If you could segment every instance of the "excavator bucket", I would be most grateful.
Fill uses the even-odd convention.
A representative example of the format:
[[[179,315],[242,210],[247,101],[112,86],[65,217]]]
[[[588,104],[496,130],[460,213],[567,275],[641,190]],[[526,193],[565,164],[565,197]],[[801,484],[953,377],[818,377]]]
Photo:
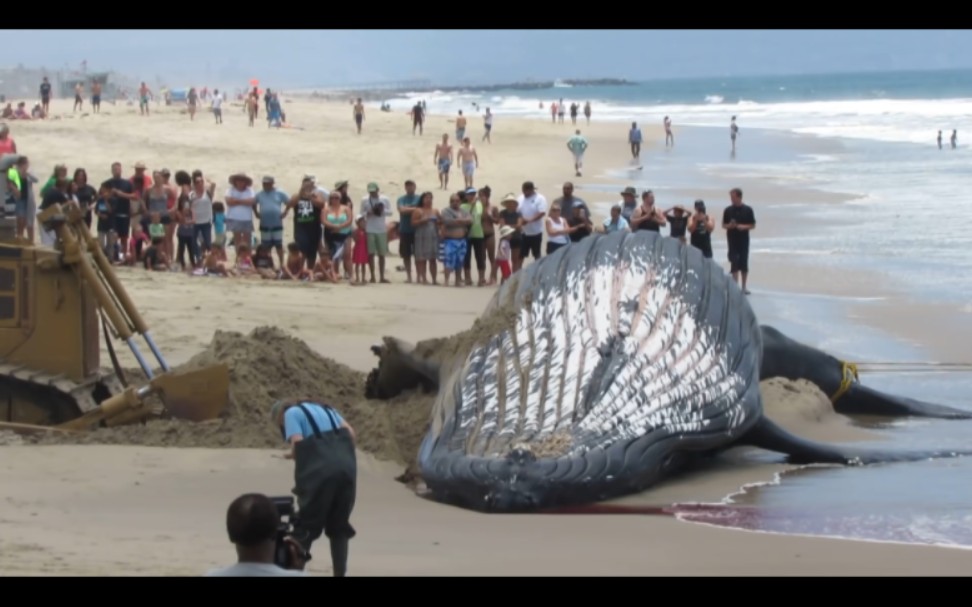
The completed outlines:
[[[151,388],[160,398],[169,414],[176,418],[197,422],[215,419],[222,413],[229,401],[229,368],[225,365],[220,364],[189,372],[171,372],[158,375],[150,381]]]

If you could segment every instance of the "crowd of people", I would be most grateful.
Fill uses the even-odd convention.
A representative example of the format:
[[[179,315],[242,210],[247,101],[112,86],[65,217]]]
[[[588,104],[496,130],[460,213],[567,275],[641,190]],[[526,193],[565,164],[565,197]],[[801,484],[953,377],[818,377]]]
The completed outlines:
[[[111,165],[111,176],[97,187],[90,184],[86,169],[77,167],[70,178],[68,166],[58,164],[40,191],[39,213],[54,204],[78,204],[112,264],[141,266],[152,271],[183,271],[193,275],[244,276],[272,279],[355,284],[388,283],[389,243],[397,239],[406,282],[427,285],[441,284],[489,286],[507,280],[528,258],[539,259],[597,232],[668,230],[670,236],[699,249],[705,257],[712,258],[712,234],[717,227],[703,200],[696,200],[691,211],[680,205],[659,209],[652,191],[639,192],[627,186],[603,223],[594,226],[589,205],[575,194],[572,182],[563,183],[561,195],[549,203],[531,181],[523,182],[520,194],[509,193],[495,200],[490,186],[455,191],[439,206],[432,191],[419,192],[414,180],[405,181],[405,192],[392,203],[375,182],[367,184],[367,194],[355,204],[347,180],[337,181],[331,191],[320,185],[315,175],[305,175],[293,195],[279,188],[273,176],[263,176],[259,190],[245,173],[231,175],[223,192],[199,170],[171,172],[165,168],[150,172],[142,162],[135,163],[130,177],[124,177],[121,162]],[[721,225],[726,230],[732,274],[745,290],[748,273],[748,232],[756,225],[752,208],[742,203],[742,191],[733,189]],[[8,206],[15,208],[18,235],[33,239],[32,187],[27,156],[19,156],[7,173]],[[284,221],[292,215],[293,241],[284,243]],[[41,229],[41,243],[54,245],[55,234]],[[233,261],[226,253],[233,247]]]

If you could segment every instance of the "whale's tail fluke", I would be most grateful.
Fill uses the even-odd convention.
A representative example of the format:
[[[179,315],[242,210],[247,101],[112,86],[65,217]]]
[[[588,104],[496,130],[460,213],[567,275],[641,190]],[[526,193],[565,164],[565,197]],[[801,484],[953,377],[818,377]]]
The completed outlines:
[[[804,439],[790,433],[764,416],[739,442],[740,445],[748,445],[780,453],[787,454],[789,463],[798,464],[825,464],[858,465],[899,462],[908,462],[958,457],[972,455],[972,450],[949,450],[945,449],[921,451],[889,451],[838,446]]]

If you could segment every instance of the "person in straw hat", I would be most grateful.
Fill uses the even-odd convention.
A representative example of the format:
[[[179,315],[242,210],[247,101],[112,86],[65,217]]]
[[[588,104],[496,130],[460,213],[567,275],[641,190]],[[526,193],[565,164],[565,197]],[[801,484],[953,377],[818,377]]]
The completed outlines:
[[[252,189],[253,179],[241,172],[230,176],[228,180],[230,187],[226,192],[224,199],[227,207],[226,216],[226,230],[233,233],[233,246],[236,251],[241,244],[251,245],[252,235],[254,231],[253,210],[256,200],[256,192]]]
[[[294,460],[294,493],[297,498],[299,509],[292,536],[304,551],[303,560],[310,560],[310,547],[324,533],[329,540],[334,577],[346,576],[349,542],[357,533],[349,521],[355,504],[357,473],[354,430],[338,412],[322,401],[299,398],[273,403],[270,412],[271,420],[289,446],[283,457]]]

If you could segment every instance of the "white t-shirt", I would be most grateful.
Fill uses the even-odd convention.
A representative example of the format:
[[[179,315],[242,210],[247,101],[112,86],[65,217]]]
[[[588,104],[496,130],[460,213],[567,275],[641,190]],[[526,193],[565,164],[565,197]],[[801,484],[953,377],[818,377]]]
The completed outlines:
[[[231,206],[227,205],[226,216],[226,220],[243,221],[252,221],[253,217],[253,207],[241,205]],[[225,199],[231,198],[240,199],[248,199],[255,198],[255,191],[251,188],[241,191],[231,187],[226,192]]]
[[[222,94],[218,94],[212,97],[212,109],[220,109],[223,99]]]
[[[536,192],[530,198],[526,198],[522,193],[518,198],[518,205],[517,210],[524,219],[533,217],[539,213],[546,213],[548,208],[546,199],[540,194]],[[540,235],[544,233],[544,220],[541,218],[525,224],[522,229],[523,235],[532,236]]]
[[[564,230],[568,228],[568,224],[562,216],[559,221],[555,221],[552,217],[547,217],[546,220],[550,225],[553,230]],[[559,244],[568,244],[570,241],[568,235],[548,236],[548,242]]]
[[[206,191],[200,195],[195,192],[190,192],[189,197],[194,224],[202,225],[213,222],[212,201]]]
[[[307,577],[306,573],[302,571],[284,569],[274,564],[245,562],[247,563],[237,563],[228,567],[212,570],[206,573],[206,577],[257,577],[270,576],[293,577]]]

